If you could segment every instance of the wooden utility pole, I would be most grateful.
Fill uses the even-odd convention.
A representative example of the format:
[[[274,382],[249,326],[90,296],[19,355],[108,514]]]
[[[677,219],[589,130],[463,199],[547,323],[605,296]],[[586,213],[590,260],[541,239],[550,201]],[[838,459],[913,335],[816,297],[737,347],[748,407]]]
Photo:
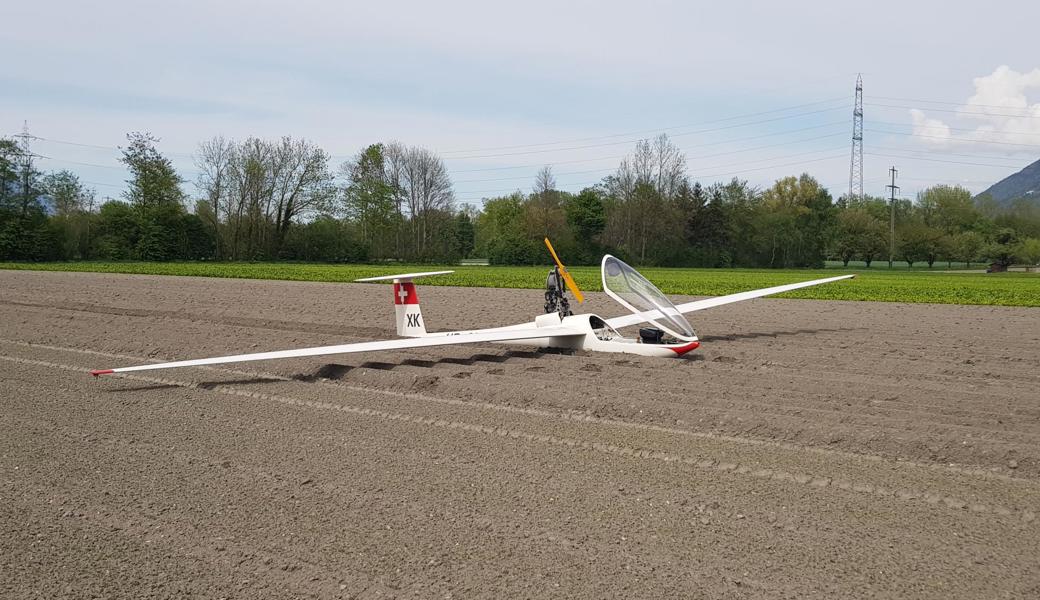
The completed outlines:
[[[889,252],[889,268],[891,269],[893,266],[895,251],[895,195],[899,187],[894,184],[898,171],[893,165],[890,169],[891,183],[885,187],[890,189],[890,229]]]

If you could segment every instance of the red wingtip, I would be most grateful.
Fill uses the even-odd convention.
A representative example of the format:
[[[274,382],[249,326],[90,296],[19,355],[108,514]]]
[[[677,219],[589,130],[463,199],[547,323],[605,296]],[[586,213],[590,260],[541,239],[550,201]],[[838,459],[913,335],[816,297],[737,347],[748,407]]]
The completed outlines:
[[[89,373],[96,378],[101,375],[114,373],[114,370],[110,369],[106,369],[102,370],[93,370]]]

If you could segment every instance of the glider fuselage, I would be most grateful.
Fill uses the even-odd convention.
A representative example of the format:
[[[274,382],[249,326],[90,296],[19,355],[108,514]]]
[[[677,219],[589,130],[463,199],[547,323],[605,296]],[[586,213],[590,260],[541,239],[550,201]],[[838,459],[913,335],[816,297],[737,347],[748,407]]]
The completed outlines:
[[[537,316],[535,321],[506,327],[469,331],[460,331],[428,334],[427,337],[464,335],[474,333],[488,333],[513,330],[528,330],[532,328],[563,328],[584,333],[584,335],[551,336],[501,342],[510,344],[568,350],[577,350],[631,354],[652,357],[679,357],[699,347],[699,341],[693,340],[659,344],[643,343],[638,339],[624,337],[607,324],[605,320],[594,314],[578,314],[561,318],[556,312]]]

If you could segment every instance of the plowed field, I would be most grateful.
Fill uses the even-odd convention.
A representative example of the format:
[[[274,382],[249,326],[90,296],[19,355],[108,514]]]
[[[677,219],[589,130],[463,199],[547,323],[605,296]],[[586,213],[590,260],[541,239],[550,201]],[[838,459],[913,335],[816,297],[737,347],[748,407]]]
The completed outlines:
[[[0,271],[0,598],[280,597],[465,597],[1036,598],[1040,589],[1040,310],[1024,308],[762,299],[691,315],[704,345],[683,359],[665,360],[606,354],[553,354],[499,345],[461,346],[138,373],[92,380],[89,369],[393,337],[391,290],[386,286],[93,274]],[[527,321],[542,309],[540,291],[420,287],[425,319],[430,330],[485,327]],[[621,313],[603,294],[593,294],[585,309],[608,317]]]

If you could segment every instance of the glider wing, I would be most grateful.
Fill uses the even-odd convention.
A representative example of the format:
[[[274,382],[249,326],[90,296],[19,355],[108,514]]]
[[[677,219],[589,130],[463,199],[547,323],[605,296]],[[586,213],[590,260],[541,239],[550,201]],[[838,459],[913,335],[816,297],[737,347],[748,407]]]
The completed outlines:
[[[366,342],[280,351],[238,355],[133,366],[92,371],[91,374],[96,377],[104,374],[231,363],[275,359],[343,354],[374,351],[397,350],[433,346],[543,338],[579,336],[585,333],[570,328],[562,327],[533,327],[521,329],[507,329],[494,331],[452,332],[425,337]]]
[[[681,304],[675,307],[681,313],[694,312],[728,304],[818,285],[834,282],[855,277],[855,275],[844,275],[834,277],[789,284],[699,300]],[[656,309],[608,319],[605,320],[611,327],[618,328],[629,326],[662,318],[662,314]]]

